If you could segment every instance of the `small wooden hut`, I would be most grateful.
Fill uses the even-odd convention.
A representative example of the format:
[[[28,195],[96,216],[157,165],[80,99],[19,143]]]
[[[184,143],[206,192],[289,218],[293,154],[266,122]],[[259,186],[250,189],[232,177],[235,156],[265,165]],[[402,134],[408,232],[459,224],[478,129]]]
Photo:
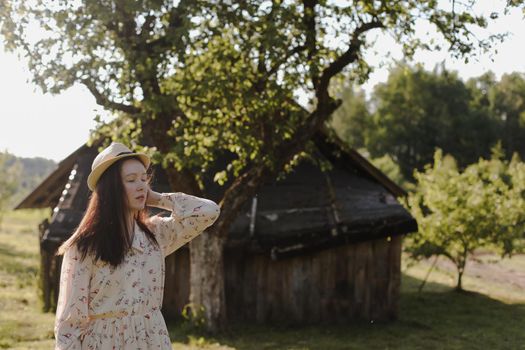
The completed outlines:
[[[240,321],[300,323],[339,322],[358,319],[388,320],[397,318],[400,287],[400,267],[402,235],[417,230],[416,222],[395,199],[405,192],[356,152],[347,149],[321,132],[315,139],[319,155],[331,163],[332,169],[324,172],[310,162],[302,162],[285,179],[266,184],[243,209],[232,226],[225,249],[225,282],[228,319]],[[45,306],[52,310],[57,300],[61,258],[54,257],[55,250],[74,230],[84,213],[90,193],[85,182],[97,150],[84,145],[60,162],[57,169],[20,203],[16,208],[53,208],[51,219],[40,224],[42,287]],[[184,247],[166,258],[166,278],[163,312],[167,318],[177,318],[188,301],[190,270],[188,247]],[[164,171],[157,165],[153,189],[164,192],[170,191]],[[209,190],[206,197],[219,202],[224,189],[213,183],[211,174],[205,181]]]

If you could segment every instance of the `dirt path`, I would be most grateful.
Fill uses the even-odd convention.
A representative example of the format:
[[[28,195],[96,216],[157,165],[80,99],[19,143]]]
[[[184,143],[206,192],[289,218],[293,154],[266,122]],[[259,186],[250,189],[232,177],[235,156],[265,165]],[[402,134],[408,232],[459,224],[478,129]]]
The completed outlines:
[[[503,259],[496,255],[491,253],[477,253],[474,257],[468,260],[465,272],[465,276],[473,277],[492,282],[499,285],[506,286],[510,286],[521,289],[525,292],[525,255],[514,255],[511,259],[507,258]],[[436,265],[440,269],[448,271],[454,274],[457,272],[456,267],[446,258],[440,257]],[[432,260],[427,261],[430,264]]]

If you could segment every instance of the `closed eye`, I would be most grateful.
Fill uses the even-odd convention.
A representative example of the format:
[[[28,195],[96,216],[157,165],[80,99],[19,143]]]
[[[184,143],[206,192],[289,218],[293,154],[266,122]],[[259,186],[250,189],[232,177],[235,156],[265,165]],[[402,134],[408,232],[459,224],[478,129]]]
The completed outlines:
[[[128,179],[127,182],[133,182],[137,180],[134,179]],[[142,179],[139,181],[145,182],[148,180],[146,179]]]

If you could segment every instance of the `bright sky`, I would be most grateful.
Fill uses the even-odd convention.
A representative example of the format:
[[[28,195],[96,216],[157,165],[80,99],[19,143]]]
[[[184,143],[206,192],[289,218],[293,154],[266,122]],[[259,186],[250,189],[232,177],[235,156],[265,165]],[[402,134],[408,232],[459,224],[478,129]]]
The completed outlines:
[[[30,77],[26,65],[18,60],[16,55],[5,53],[0,43],[0,99],[1,103],[0,118],[0,150],[6,150],[19,156],[28,157],[38,156],[60,161],[86,141],[90,131],[95,125],[94,116],[102,111],[88,91],[81,86],[75,86],[58,96],[44,95],[29,81]],[[501,17],[488,28],[492,32],[510,32],[511,36],[503,43],[497,46],[498,53],[493,55],[492,62],[489,56],[484,56],[467,64],[450,59],[447,53],[420,53],[415,56],[415,62],[423,62],[427,69],[431,69],[438,63],[445,60],[447,68],[457,70],[464,79],[480,75],[489,70],[495,72],[498,78],[504,73],[516,71],[525,72],[525,23],[521,10],[514,10],[506,17]],[[378,62],[386,51],[391,51],[394,58],[402,58],[392,41],[382,39],[378,41],[379,53],[375,56],[370,54],[369,59],[373,62]],[[364,87],[368,91],[376,84],[386,80],[388,73],[387,66],[374,72],[370,80]],[[500,9],[505,0],[484,0],[477,3],[484,7],[479,10],[489,13]]]
[[[0,43],[0,150],[9,152],[21,157],[42,157],[60,161],[87,141],[89,130],[95,126],[94,117],[101,109],[96,105],[95,100],[83,86],[77,85],[58,95],[43,94],[39,89],[29,81],[30,76],[26,65],[18,60],[15,54],[5,53]]]

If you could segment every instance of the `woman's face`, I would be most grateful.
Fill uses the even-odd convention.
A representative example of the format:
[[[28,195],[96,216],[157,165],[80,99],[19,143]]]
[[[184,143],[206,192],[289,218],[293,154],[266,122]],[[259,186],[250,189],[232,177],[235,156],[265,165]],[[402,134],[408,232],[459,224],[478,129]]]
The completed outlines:
[[[129,209],[134,213],[144,208],[149,187],[148,182],[148,177],[144,166],[141,161],[131,158],[123,161],[121,171],[121,176]]]

